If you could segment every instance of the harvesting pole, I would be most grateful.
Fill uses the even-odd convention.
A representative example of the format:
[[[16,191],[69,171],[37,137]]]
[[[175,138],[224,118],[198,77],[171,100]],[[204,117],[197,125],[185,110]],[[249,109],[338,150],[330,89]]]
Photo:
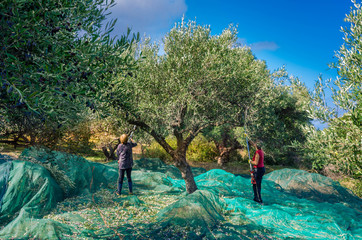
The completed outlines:
[[[135,124],[134,127],[129,136],[128,142],[129,141],[130,142],[134,132],[135,131],[137,126]]]
[[[254,176],[254,172],[253,167],[251,163],[251,161],[249,145],[248,137],[246,129],[246,118],[247,113],[245,110],[244,123],[244,127],[246,142],[248,153],[248,160],[250,168],[251,179],[251,183],[253,184],[257,184],[256,183]]]

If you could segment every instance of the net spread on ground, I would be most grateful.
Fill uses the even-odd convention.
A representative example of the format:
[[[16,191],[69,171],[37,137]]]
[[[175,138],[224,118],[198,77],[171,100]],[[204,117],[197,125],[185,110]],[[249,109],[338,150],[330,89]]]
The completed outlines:
[[[330,178],[300,170],[288,169],[274,171],[265,175],[262,184],[262,194],[264,206],[254,202],[250,179],[235,175],[219,169],[206,171],[200,168],[192,168],[199,191],[190,194],[186,193],[185,184],[178,169],[173,166],[167,165],[158,159],[144,159],[136,160],[132,174],[135,195],[128,195],[128,190],[125,183],[120,197],[115,192],[118,175],[117,162],[107,164],[93,163],[78,156],[44,149],[30,148],[25,150],[17,160],[0,154],[0,239],[34,238],[39,239],[161,239],[165,238],[176,239],[343,239],[362,239],[362,200]]]

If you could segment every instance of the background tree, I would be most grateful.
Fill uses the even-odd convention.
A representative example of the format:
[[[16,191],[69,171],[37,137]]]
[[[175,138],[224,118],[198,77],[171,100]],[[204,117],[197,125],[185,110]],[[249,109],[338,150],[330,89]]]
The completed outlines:
[[[62,136],[62,130],[61,125],[55,122],[54,123],[50,121],[46,122],[44,118],[34,112],[30,111],[24,113],[21,109],[15,108],[6,113],[7,119],[0,117],[1,125],[1,136],[0,143],[12,144],[15,148],[20,145],[23,146],[41,144],[46,146],[51,145],[55,145]]]
[[[120,143],[119,136],[122,134],[120,124],[116,119],[108,117],[104,118],[97,118],[91,123],[92,139],[96,146],[96,148],[101,149],[105,157],[106,161],[111,161],[116,159],[115,151]]]
[[[306,134],[303,127],[310,125],[309,110],[310,98],[308,90],[297,78],[290,77],[283,67],[273,73],[271,77],[272,81],[265,85],[264,88],[260,88],[247,109],[245,116],[247,120],[247,125],[240,121],[238,129],[231,125],[218,126],[206,129],[203,132],[210,140],[214,142],[219,151],[218,162],[220,166],[230,161],[231,156],[235,158],[236,149],[244,149],[246,143],[244,136],[244,127],[246,127],[249,137],[255,140],[261,140],[266,154],[265,158],[268,164],[277,164],[292,165],[298,162],[300,157],[292,146],[293,142],[303,143],[306,139]]]
[[[247,130],[252,139],[257,139],[263,142],[265,153],[265,158],[268,163],[287,165],[292,165],[298,162],[299,157],[292,146],[293,142],[303,143],[306,139],[305,127],[311,125],[311,120],[309,116],[310,104],[310,96],[307,88],[296,77],[290,77],[284,68],[275,71],[272,75],[273,81],[268,88],[255,99],[255,103],[256,107],[249,109],[246,115],[247,117]]]
[[[104,27],[102,23],[109,9],[115,1],[99,0],[79,0],[75,1],[59,0],[53,1],[37,0],[21,1],[5,0],[0,2],[0,31],[2,35],[0,46],[0,118],[2,123],[13,125],[17,118],[12,117],[14,113],[26,116],[35,114],[34,118],[44,121],[50,121],[65,125],[72,125],[71,119],[75,120],[80,118],[79,112],[84,105],[94,110],[95,106],[93,98],[96,98],[100,88],[107,84],[107,79],[111,76],[129,68],[131,64],[129,57],[126,53],[130,44],[127,40],[127,36],[122,37],[117,40],[110,38],[109,34],[116,21],[111,21]],[[0,132],[3,132],[4,125],[1,125]]]
[[[355,6],[351,8],[351,12],[346,16],[345,21],[350,23],[349,28],[341,28],[345,35],[344,42],[339,51],[336,52],[337,62],[331,65],[332,68],[336,68],[339,76],[333,81],[329,80],[325,82],[320,78],[317,82],[312,95],[314,107],[313,116],[323,122],[328,123],[328,127],[322,130],[310,129],[305,129],[310,133],[306,144],[300,147],[307,161],[318,171],[325,173],[330,169],[334,170],[334,174],[350,176],[358,180],[359,178],[359,192],[361,192],[362,185],[360,179],[362,175],[362,141],[361,137],[362,119],[361,93],[362,71],[362,37],[360,33],[362,32],[362,12],[361,5],[353,1]],[[330,107],[326,104],[327,89],[331,89],[334,106]]]
[[[46,120],[45,116],[29,109],[25,110],[26,106],[10,108],[5,110],[6,114],[0,116],[1,125],[0,142],[14,145],[15,149],[19,145],[25,146],[40,145],[55,149],[74,152],[77,148],[78,152],[90,151],[90,146],[88,141],[90,136],[89,122],[92,121],[95,115],[92,110],[85,106],[79,105],[77,114],[75,115],[69,114],[66,122],[60,123],[56,121]]]
[[[182,21],[173,28],[164,38],[164,54],[159,56],[159,45],[153,44],[146,40],[140,48],[144,58],[138,70],[118,80],[115,85],[124,84],[126,91],[118,91],[119,87],[115,87],[113,93],[118,93],[113,99],[118,99],[118,95],[126,96],[130,101],[125,102],[113,101],[109,98],[107,103],[119,109],[119,115],[123,116],[128,123],[136,125],[149,134],[161,145],[172,158],[175,165],[181,172],[186,184],[187,193],[193,193],[197,188],[189,165],[186,160],[186,150],[195,137],[205,128],[212,125],[220,125],[230,122],[240,122],[240,114],[253,96],[255,89],[263,86],[269,79],[267,70],[264,62],[256,60],[248,48],[236,47],[236,29],[231,27],[218,36],[212,36],[209,27],[202,27],[191,21],[187,23]],[[177,143],[175,148],[171,147],[164,138],[173,134]]]
[[[244,145],[242,140],[244,140],[239,137],[245,135],[239,131],[235,130],[236,125],[225,124],[221,126],[210,127],[204,130],[203,133],[209,141],[212,141],[215,145],[218,151],[217,162],[219,166],[223,166],[229,162],[230,162],[232,157],[236,155],[236,149],[244,149]]]

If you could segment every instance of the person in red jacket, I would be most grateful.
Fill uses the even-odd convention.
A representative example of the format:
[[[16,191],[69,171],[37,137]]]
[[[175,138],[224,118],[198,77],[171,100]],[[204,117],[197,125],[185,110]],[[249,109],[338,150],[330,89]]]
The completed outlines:
[[[250,162],[254,167],[254,173],[255,184],[253,184],[254,198],[253,200],[257,202],[262,204],[263,202],[261,196],[261,185],[262,179],[265,173],[264,158],[264,151],[263,153],[261,142],[254,143],[253,141],[249,140],[251,144],[255,147],[256,151],[251,161]]]

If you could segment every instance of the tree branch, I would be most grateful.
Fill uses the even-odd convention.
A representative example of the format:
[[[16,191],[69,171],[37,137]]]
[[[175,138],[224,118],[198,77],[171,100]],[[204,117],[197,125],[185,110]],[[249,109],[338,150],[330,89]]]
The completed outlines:
[[[206,123],[203,125],[199,126],[195,126],[189,133],[189,134],[184,141],[186,147],[190,144],[195,137],[204,129],[214,124],[210,123]]]
[[[176,119],[175,124],[172,125],[173,129],[173,133],[177,140],[177,148],[179,149],[183,149],[184,147],[183,134],[184,122],[184,118],[187,112],[187,103],[183,104],[182,103],[181,109]]]
[[[127,120],[128,123],[139,127],[146,132],[153,136],[156,141],[165,149],[167,153],[171,155],[173,157],[175,153],[175,150],[166,142],[165,138],[152,129],[150,126],[145,123],[141,121],[133,120]]]

